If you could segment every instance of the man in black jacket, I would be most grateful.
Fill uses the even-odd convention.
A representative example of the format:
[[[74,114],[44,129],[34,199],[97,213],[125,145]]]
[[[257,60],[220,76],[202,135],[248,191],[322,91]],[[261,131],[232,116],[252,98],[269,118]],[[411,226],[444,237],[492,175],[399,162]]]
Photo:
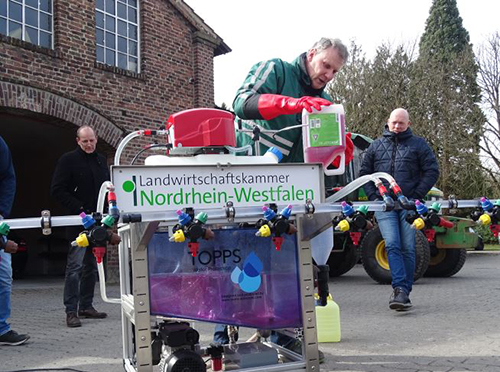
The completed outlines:
[[[436,182],[439,176],[438,164],[431,148],[423,138],[415,136],[409,128],[411,124],[408,113],[405,109],[399,108],[392,112],[386,126],[382,137],[374,141],[367,150],[361,167],[360,176],[371,174],[375,172],[384,172],[392,175],[406,197],[413,199],[423,199]],[[405,219],[407,211],[402,209],[385,212],[376,212],[375,215],[383,237],[391,272],[393,292],[389,304],[390,308],[396,310],[405,310],[412,306],[409,296],[412,289],[416,257],[416,251],[415,230]],[[364,186],[369,200],[382,199],[373,182],[370,182]]]
[[[78,147],[74,150],[63,155],[58,162],[52,179],[51,194],[56,199],[66,208],[69,214],[90,213],[96,211],[98,195],[102,183],[109,180],[110,176],[105,157],[96,152],[97,137],[93,129],[88,126],[83,126],[78,129],[76,139]],[[97,278],[97,265],[91,247],[82,248],[70,245],[67,260],[64,294],[64,304],[66,308],[66,321],[68,327],[81,327],[80,317],[91,318],[105,318],[108,314],[96,311],[93,307],[94,290]],[[67,236],[70,241],[77,237],[82,228],[67,228]]]

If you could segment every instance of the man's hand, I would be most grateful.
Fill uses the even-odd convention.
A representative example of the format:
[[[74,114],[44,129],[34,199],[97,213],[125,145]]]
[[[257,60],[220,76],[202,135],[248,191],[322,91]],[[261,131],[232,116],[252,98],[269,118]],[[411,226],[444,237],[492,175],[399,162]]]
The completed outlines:
[[[305,96],[300,98],[296,98],[272,94],[263,94],[259,96],[258,109],[263,119],[270,120],[278,116],[301,113],[304,108],[309,112],[312,112],[312,109],[320,110],[322,106],[327,106],[331,105],[331,102],[320,97],[315,97]]]
[[[346,147],[345,152],[345,164],[346,166],[352,161],[353,157],[354,145],[351,139],[351,134],[349,131],[346,135],[345,140]],[[335,168],[339,168],[340,164],[340,160],[341,158],[342,157],[338,156],[333,160],[332,165]]]
[[[16,253],[18,249],[18,244],[13,241],[9,240],[8,240],[5,245],[4,250],[7,253]]]
[[[110,244],[115,245],[116,245],[120,244],[121,240],[121,238],[118,234],[114,233],[111,233],[110,240]]]

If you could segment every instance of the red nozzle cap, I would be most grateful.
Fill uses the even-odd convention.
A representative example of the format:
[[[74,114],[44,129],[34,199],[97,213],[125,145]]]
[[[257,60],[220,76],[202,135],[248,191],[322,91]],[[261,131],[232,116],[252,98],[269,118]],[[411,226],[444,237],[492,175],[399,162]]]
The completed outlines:
[[[273,237],[272,240],[275,246],[278,251],[281,249],[281,246],[284,240],[284,238],[282,237]]]
[[[491,224],[489,227],[495,238],[497,238],[499,236],[500,232],[500,225],[495,224]]]
[[[358,246],[361,238],[361,232],[350,232],[350,237],[352,241],[352,243],[356,246]]]
[[[198,252],[199,247],[199,243],[195,242],[189,242],[188,244],[188,248],[190,252],[193,257],[196,257]]]
[[[212,371],[222,371],[223,367],[222,358],[216,358],[212,357],[211,362],[211,367]]]
[[[116,196],[115,192],[111,192],[111,190],[108,194],[108,202],[112,201],[116,201]]]
[[[106,248],[104,247],[94,247],[92,251],[95,257],[98,264],[101,263],[106,252]]]

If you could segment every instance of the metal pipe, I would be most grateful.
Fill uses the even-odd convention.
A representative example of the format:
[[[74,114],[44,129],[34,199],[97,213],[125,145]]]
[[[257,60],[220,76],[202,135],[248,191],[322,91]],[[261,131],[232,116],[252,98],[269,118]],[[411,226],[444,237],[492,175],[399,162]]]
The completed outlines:
[[[115,304],[120,304],[122,299],[118,299],[108,298],[106,292],[106,286],[104,269],[103,264],[102,262],[101,262],[97,264],[98,270],[99,279],[100,291],[101,297],[104,302]]]

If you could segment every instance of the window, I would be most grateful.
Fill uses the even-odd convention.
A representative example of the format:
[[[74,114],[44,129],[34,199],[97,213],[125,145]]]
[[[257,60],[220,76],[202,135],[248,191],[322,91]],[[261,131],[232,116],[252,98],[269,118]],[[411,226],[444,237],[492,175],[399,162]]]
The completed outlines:
[[[0,34],[2,34],[44,47],[49,48],[53,48],[53,4],[52,0],[0,0]]]
[[[139,27],[138,0],[96,0],[96,58],[98,62],[139,73]]]

